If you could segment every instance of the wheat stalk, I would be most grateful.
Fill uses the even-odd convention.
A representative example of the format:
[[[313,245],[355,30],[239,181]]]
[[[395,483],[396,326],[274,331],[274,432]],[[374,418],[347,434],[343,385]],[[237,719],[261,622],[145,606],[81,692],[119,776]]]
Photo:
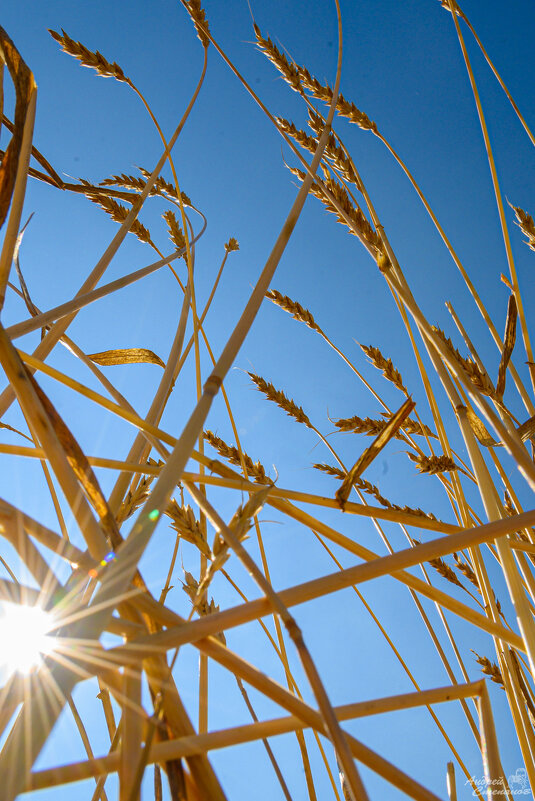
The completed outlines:
[[[359,343],[361,348],[370,359],[375,367],[381,370],[385,378],[396,386],[401,391],[408,396],[408,392],[403,383],[401,373],[394,367],[390,358],[385,358],[378,348],[371,346],[365,346]]]
[[[430,520],[437,520],[434,514],[425,512],[419,508],[413,508],[406,505],[402,506],[392,503],[382,495],[376,485],[360,477],[355,477],[353,481],[353,485],[364,492],[373,496],[384,507],[392,510],[405,512],[413,515],[426,518]],[[316,463],[312,466],[318,470],[339,479],[344,480],[347,475],[346,471],[328,464],[320,463]]]
[[[518,225],[522,232],[527,238],[526,243],[530,249],[535,250],[535,225],[533,217],[519,207],[514,207],[513,205]]]
[[[417,466],[420,473],[425,474],[435,474],[445,472],[459,471],[466,474],[466,472],[449,457],[445,455],[435,456],[428,456],[407,452],[408,456]]]
[[[286,83],[297,91],[301,91],[298,69],[295,64],[291,63],[279,50],[269,37],[267,39],[263,37],[258,26],[254,23],[254,30],[258,47],[275,66],[281,74]]]
[[[264,296],[269,299],[278,306],[292,315],[294,319],[303,322],[310,328],[320,333],[322,333],[313,316],[309,310],[304,308],[296,301],[291,300],[288,296],[284,295],[276,290],[269,290]]]
[[[258,390],[264,394],[267,399],[275,403],[291,417],[299,423],[303,424],[310,428],[313,428],[312,424],[307,416],[301,407],[297,405],[294,401],[286,396],[283,391],[276,389],[272,383],[255,374],[248,372],[248,374]]]
[[[481,666],[482,672],[490,677],[491,681],[503,687],[504,687],[504,681],[500,670],[496,664],[492,662],[488,657],[481,656],[475,651],[471,649],[476,658],[476,662]]]
[[[263,466],[259,461],[253,462],[252,458],[245,452],[240,452],[235,446],[231,446],[226,443],[219,437],[209,430],[205,430],[204,436],[211,446],[215,448],[221,456],[229,461],[233,464],[238,466],[242,466],[242,459],[249,477],[253,477],[256,482],[262,484],[267,484],[272,483],[266,474]]]
[[[61,46],[64,51],[70,55],[78,59],[83,66],[93,69],[102,77],[112,77],[121,82],[124,82],[133,87],[131,80],[125,75],[121,67],[115,62],[110,62],[98,51],[91,51],[80,42],[73,40],[62,28],[62,33],[60,34],[53,30],[49,29],[49,33]]]
[[[150,175],[149,171],[140,167],[139,169],[144,178],[126,174],[114,175],[100,182],[98,186],[105,187],[120,186],[141,193],[146,185],[146,180]],[[191,207],[193,205],[188,195],[182,191],[178,194],[176,188],[170,183],[165,180],[162,176],[158,176],[150,190],[149,194],[153,196],[162,196],[175,201],[181,200],[183,205]]]
[[[171,527],[178,533],[180,537],[196,546],[203,555],[210,559],[212,555],[210,549],[207,544],[201,526],[197,520],[190,506],[180,506],[175,499],[172,499],[165,509],[165,513],[171,520]]]
[[[88,192],[88,196],[91,201],[102,208],[114,221],[122,224],[125,222],[131,210],[120,204],[112,198],[105,195],[100,195],[96,196]],[[139,220],[135,220],[130,227],[130,231],[141,241],[148,244],[153,245],[152,239],[149,231]]]

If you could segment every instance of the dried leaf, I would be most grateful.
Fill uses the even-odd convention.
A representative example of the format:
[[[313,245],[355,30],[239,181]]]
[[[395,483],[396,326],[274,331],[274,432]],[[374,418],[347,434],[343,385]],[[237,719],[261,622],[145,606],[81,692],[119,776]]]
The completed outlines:
[[[105,497],[90,464],[75,438],[47,396],[29,371],[26,371],[28,378],[32,384],[54,429],[65,455],[88,499],[100,518],[101,526],[115,549],[122,540],[115,519],[111,513]]]
[[[342,509],[349,496],[354,480],[359,477],[364,470],[368,467],[391,438],[393,438],[405,419],[410,415],[416,404],[409,398],[392,417],[384,429],[364,452],[355,464],[348,474],[335,496]]]
[[[202,530],[190,506],[180,506],[173,498],[165,510],[165,514],[170,517],[172,521],[171,526],[179,535],[183,539],[189,542],[197,547],[199,551],[209,559],[212,559],[212,554],[203,534]]]
[[[33,444],[33,439],[25,434],[21,431],[5,423],[0,422],[0,428],[8,430],[21,436]]]
[[[474,434],[480,443],[486,447],[497,446],[499,443],[493,439],[478,416],[475,413],[472,408],[468,407],[466,411],[468,421]]]
[[[504,393],[506,378],[506,370],[514,348],[516,337],[517,306],[514,294],[512,294],[509,299],[504,340],[504,345],[501,359],[499,367],[498,378],[496,386],[496,395],[501,399]]]
[[[35,83],[32,73],[21,57],[13,42],[2,27],[0,27],[0,57],[7,66],[15,88],[16,99],[13,134],[0,165],[0,227],[2,226],[7,216],[13,193],[22,144],[25,121],[31,94],[35,87]]]
[[[509,288],[512,293],[513,289],[513,288],[511,283],[509,279],[502,273],[500,276],[500,280]]]
[[[116,349],[87,355],[91,360],[102,366],[108,366],[138,363],[149,363],[158,365],[165,369],[165,363],[151,350],[142,348],[129,348],[127,349]]]
[[[535,436],[535,415],[526,421],[518,427],[517,432],[522,440],[523,441],[530,439]]]

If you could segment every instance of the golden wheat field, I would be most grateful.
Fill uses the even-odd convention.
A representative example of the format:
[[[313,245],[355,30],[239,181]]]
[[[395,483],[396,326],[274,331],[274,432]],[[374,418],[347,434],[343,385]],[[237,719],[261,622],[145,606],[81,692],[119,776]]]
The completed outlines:
[[[533,8],[525,0],[510,3],[444,0],[238,3],[189,0],[124,3],[9,0],[0,15],[0,367],[0,799],[119,801],[325,801],[497,799],[530,795],[535,781],[535,361],[531,340],[535,307]]]

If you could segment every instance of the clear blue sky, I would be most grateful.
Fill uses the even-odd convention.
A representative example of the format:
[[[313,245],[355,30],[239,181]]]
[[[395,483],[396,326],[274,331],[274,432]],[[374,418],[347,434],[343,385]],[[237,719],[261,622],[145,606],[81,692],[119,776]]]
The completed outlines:
[[[344,52],[341,91],[374,121],[412,170],[482,295],[500,332],[504,327],[508,291],[498,278],[507,268],[483,141],[451,17],[436,0],[376,0],[372,3],[343,0]],[[166,135],[172,133],[198,80],[203,54],[185,10],[175,1],[4,0],[0,21],[33,71],[40,89],[34,142],[60,174],[97,182],[115,173],[135,173],[136,164],[152,169],[160,155],[160,141],[141,103],[126,85],[100,78],[61,51],[46,29],[60,29],[119,64],[149,100]],[[196,278],[200,306],[208,296],[229,236],[237,237],[241,250],[231,255],[205,328],[217,356],[236,321],[298,190],[282,159],[293,160],[277,132],[211,48],[206,83],[174,153],[181,187],[208,218],[208,231],[197,247]],[[245,451],[279,474],[279,485],[332,495],[337,484],[309,468],[313,462],[333,461],[314,434],[293,422],[256,392],[245,371],[258,373],[293,397],[325,435],[334,429],[328,418],[378,416],[378,404],[318,337],[266,301],[226,383]],[[366,361],[354,341],[377,346],[398,365],[426,423],[431,421],[408,340],[385,282],[362,246],[310,197],[272,285],[301,303],[393,406],[400,397]],[[451,300],[495,375],[499,359],[473,303],[409,183],[379,140],[340,119],[335,126],[355,160],[417,299],[431,322],[455,333],[443,301]],[[87,200],[30,182],[23,219],[35,211],[20,256],[34,302],[44,310],[72,297],[111,239],[117,227]],[[295,611],[335,704],[410,690],[406,677],[352,590]],[[69,333],[87,353],[125,347],[147,347],[166,359],[182,298],[172,274],[163,271],[82,313]],[[467,1],[461,4],[529,123],[534,128],[533,49],[535,18],[531,1]],[[316,0],[250,0],[256,23],[290,56],[323,81],[334,82],[337,47],[334,5]],[[349,723],[348,730],[445,798],[445,769],[450,753],[426,712],[407,715]],[[514,204],[535,212],[533,148],[470,36],[464,30],[488,120],[504,195]],[[247,1],[206,4],[212,33],[272,112],[307,127],[301,104],[256,47]],[[423,688],[447,683],[446,676],[406,590],[387,578],[363,591],[408,660]],[[274,587],[282,588],[335,569],[309,531],[279,525],[275,512],[262,512]],[[393,501],[419,506],[451,521],[450,507],[433,479],[417,475],[395,442],[365,475]],[[132,431],[43,379],[83,447],[92,455],[127,454]],[[229,799],[282,797],[260,744],[212,756]],[[1,456],[4,496],[53,528],[56,524],[38,466]],[[215,667],[211,673],[211,728],[247,722],[247,710],[233,684]],[[109,377],[145,413],[159,376],[154,365],[110,369]],[[251,626],[231,633],[229,646],[283,682],[280,665]],[[438,713],[475,776],[483,775],[473,739],[458,709],[441,707]],[[526,248],[508,210],[513,247],[528,319],[534,319],[533,254]],[[162,422],[168,431],[178,435],[194,404],[193,368],[187,369]],[[295,800],[307,795],[294,737],[272,742]],[[70,721],[63,720],[42,764],[84,758]],[[130,236],[105,276],[110,280],[154,260],[152,253]],[[169,557],[169,532],[162,523],[146,563],[146,579],[157,593],[162,585],[161,562]],[[506,774],[521,765],[501,690],[491,694],[502,730]],[[194,717],[196,652],[185,647],[178,661],[178,682]],[[324,518],[369,547],[384,552],[372,525],[325,514]],[[457,625],[471,677],[480,676],[468,648],[494,657],[491,641]],[[155,202],[141,215],[160,246],[168,250],[166,227],[158,216],[166,207]],[[74,788],[33,794],[36,801],[91,798],[94,784],[87,782]],[[350,464],[369,441],[338,435],[330,439]],[[220,398],[207,425],[231,443],[234,439]],[[92,379],[60,348],[50,361],[93,387]],[[363,772],[371,798],[400,796],[370,773]],[[87,721],[96,754],[105,750],[101,718]],[[27,316],[21,303],[11,298],[4,315],[8,325]],[[220,580],[213,589],[222,606],[236,603],[236,598]],[[259,717],[279,714],[276,708],[251,693]],[[318,760],[315,772],[319,797],[332,797]],[[95,689],[90,683],[77,689],[81,709],[92,700]],[[37,333],[19,341],[25,351],[37,345]],[[106,491],[112,488],[112,476],[102,470],[98,475]],[[184,611],[187,598],[176,588],[173,602]],[[471,797],[458,769],[459,798]],[[237,506],[226,495],[220,501],[228,516]],[[259,593],[237,567],[250,598]],[[21,417],[12,408],[4,421],[19,426]],[[404,547],[402,536],[392,527],[393,546]],[[29,480],[36,483],[31,498],[21,491]],[[523,372],[525,359],[518,345],[517,366]],[[339,629],[330,622],[344,608]],[[508,607],[504,585],[499,599]],[[345,566],[355,560],[341,552]],[[424,604],[437,626],[435,610]],[[194,558],[185,547],[185,565]],[[6,432],[5,442],[20,442]]]

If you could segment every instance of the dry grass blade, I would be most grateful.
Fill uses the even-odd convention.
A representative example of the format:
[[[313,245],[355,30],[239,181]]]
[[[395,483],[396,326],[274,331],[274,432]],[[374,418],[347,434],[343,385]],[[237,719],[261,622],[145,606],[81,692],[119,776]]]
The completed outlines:
[[[344,801],[354,801],[353,797],[348,786],[343,769],[342,768],[337,759],[337,763],[339,774],[340,783],[344,799]]]
[[[235,446],[231,446],[226,443],[219,437],[209,430],[204,431],[205,438],[209,443],[213,447],[218,451],[219,455],[225,458],[233,464],[242,467],[242,458],[248,476],[254,478],[255,482],[262,484],[273,483],[267,476],[264,467],[259,461],[253,462],[252,458],[246,453],[242,451],[241,454]]]
[[[478,416],[471,407],[466,407],[466,413],[468,421],[474,434],[480,443],[486,447],[490,447],[499,445],[499,443],[493,439]]]
[[[286,396],[281,390],[277,390],[272,383],[255,374],[249,372],[248,374],[257,387],[257,389],[265,395],[267,399],[275,403],[287,413],[287,414],[298,422],[303,424],[310,428],[313,427],[308,417],[300,406],[299,406],[291,399]]]
[[[13,135],[11,140],[4,154],[0,168],[0,227],[2,226],[7,216],[13,193],[22,146],[25,122],[31,95],[34,90],[35,84],[32,73],[23,60],[14,44],[3,28],[0,26],[0,54],[3,61],[7,66],[15,88],[16,100]]]
[[[95,475],[84,453],[69,429],[37,382],[28,371],[27,375],[53,427],[67,459],[88,499],[100,518],[101,525],[108,538],[110,545],[114,548],[118,546],[121,541],[115,519],[111,513],[106,500]]]
[[[164,513],[171,518],[171,526],[183,539],[195,545],[203,555],[210,559],[212,555],[209,547],[203,535],[202,529],[193,512],[190,506],[179,506],[174,498],[168,505]]]
[[[39,310],[32,301],[29,291],[22,273],[22,270],[20,264],[20,249],[25,231],[33,216],[33,212],[20,231],[16,243],[13,255],[13,259],[23,298],[27,309],[32,316],[39,314]]]
[[[383,431],[379,434],[371,445],[364,452],[353,466],[339,489],[335,495],[336,499],[343,510],[350,493],[354,481],[371,463],[399,429],[404,420],[408,417],[416,405],[409,397],[396,413],[392,417]]]
[[[110,62],[98,51],[91,51],[80,42],[73,40],[62,28],[62,35],[53,30],[49,29],[50,34],[61,46],[65,52],[74,57],[84,66],[93,69],[102,77],[112,77],[121,82],[125,82],[132,87],[132,82],[124,73],[121,67],[115,62]]]
[[[402,377],[399,371],[394,367],[390,358],[385,358],[379,349],[372,346],[365,346],[359,343],[361,348],[370,359],[375,367],[381,370],[385,378],[396,386],[401,391],[408,396],[408,392],[403,383]]]
[[[163,801],[162,783],[160,766],[158,764],[154,764],[154,791],[155,801]]]
[[[321,333],[321,330],[315,321],[314,317],[309,310],[302,307],[298,302],[291,300],[288,296],[284,295],[276,290],[269,290],[264,296],[269,299],[278,306],[292,315],[294,319],[305,323],[311,329]]]
[[[535,436],[535,416],[530,418],[517,428],[517,432],[523,442]]]
[[[502,354],[499,367],[498,377],[496,385],[496,394],[499,399],[503,398],[506,380],[506,371],[514,348],[516,337],[517,306],[514,294],[511,294],[508,305],[504,341]]]
[[[165,369],[165,363],[152,350],[141,348],[129,348],[125,349],[114,349],[87,355],[94,362],[102,366],[109,366],[130,364],[143,363],[155,364]]]
[[[0,63],[2,67],[0,78],[0,104],[3,110],[3,64],[7,65],[15,90],[15,111],[13,133],[0,165],[0,228],[4,224],[10,207],[9,219],[5,231],[0,257],[0,308],[3,307],[6,288],[18,237],[29,169],[37,96],[36,84],[33,75],[5,31],[0,26]]]
[[[47,160],[34,145],[32,145],[31,154],[36,160],[46,171],[47,175],[44,174],[36,170],[30,172],[40,179],[50,184],[60,188],[64,186],[64,183],[60,177]],[[0,114],[1,121],[0,128],[3,123],[9,131],[13,133],[14,129],[13,123],[4,115]]]

